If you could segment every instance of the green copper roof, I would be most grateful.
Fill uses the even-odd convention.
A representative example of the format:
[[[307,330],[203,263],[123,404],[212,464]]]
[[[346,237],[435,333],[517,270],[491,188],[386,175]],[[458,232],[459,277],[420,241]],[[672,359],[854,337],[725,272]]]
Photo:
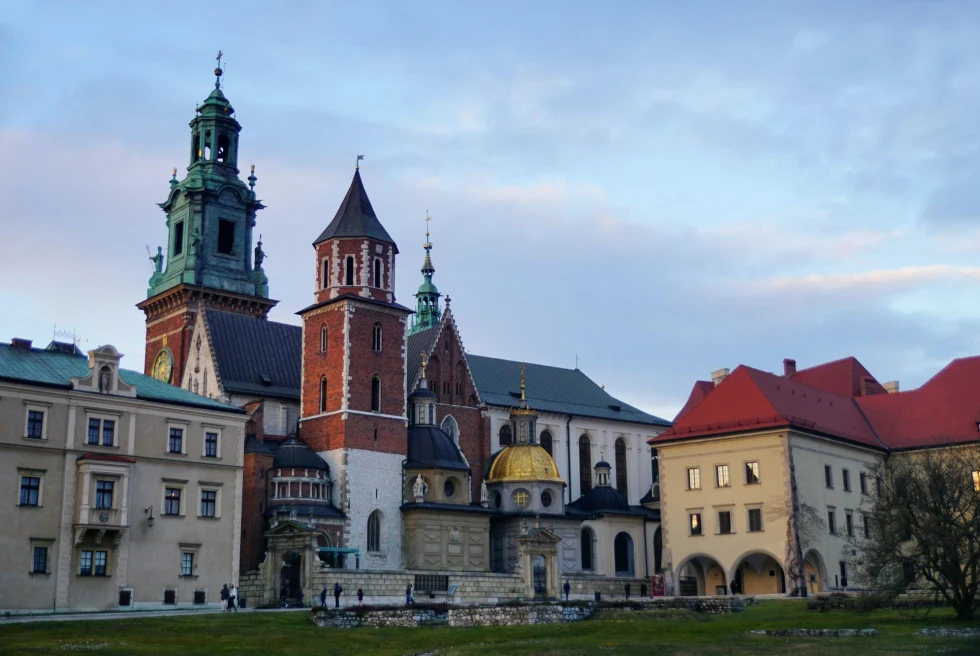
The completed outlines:
[[[431,281],[435,271],[430,255],[432,244],[426,231],[426,241],[424,245],[425,255],[421,270],[424,279],[415,295],[417,299],[417,307],[412,319],[412,324],[409,330],[409,334],[415,334],[438,325],[441,317],[441,312],[439,300],[440,296],[437,286]]]
[[[7,343],[0,343],[0,379],[28,384],[70,389],[72,377],[83,377],[89,374],[88,359],[56,350],[28,349],[14,347]],[[131,370],[121,369],[120,376],[124,382],[137,388],[137,398],[152,401],[231,412],[243,413],[241,408],[210,399]]]

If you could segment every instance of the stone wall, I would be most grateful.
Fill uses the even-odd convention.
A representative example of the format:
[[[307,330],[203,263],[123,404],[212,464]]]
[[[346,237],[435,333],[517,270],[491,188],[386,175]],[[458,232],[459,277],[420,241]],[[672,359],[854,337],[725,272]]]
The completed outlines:
[[[558,588],[562,587],[566,578],[570,584],[570,599],[593,600],[595,592],[600,592],[604,600],[610,598],[625,598],[625,584],[629,583],[631,587],[631,599],[640,598],[641,584],[646,583],[648,596],[650,593],[651,585],[649,580],[638,578],[610,577],[590,575],[572,575],[564,576]]]
[[[388,608],[353,610],[313,609],[310,615],[311,621],[318,626],[338,628],[367,627],[410,627],[440,625],[459,627],[540,624],[580,621],[591,616],[595,610],[594,606],[565,606],[555,603],[522,605],[441,607],[424,608]]]

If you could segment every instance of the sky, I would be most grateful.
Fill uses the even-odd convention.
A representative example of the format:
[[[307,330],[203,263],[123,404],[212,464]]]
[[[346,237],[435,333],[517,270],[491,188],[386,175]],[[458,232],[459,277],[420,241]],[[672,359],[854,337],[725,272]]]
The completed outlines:
[[[428,211],[438,287],[449,297],[467,352],[558,366],[579,367],[614,396],[662,417],[673,418],[696,380],[741,364],[781,372],[783,358],[795,358],[800,369],[853,354],[881,381],[899,380],[904,390],[920,385],[952,359],[979,353],[980,309],[980,5],[966,2],[510,2],[66,3],[13,1],[0,16],[0,341],[22,336],[46,345],[56,325],[84,337],[83,350],[110,342],[126,354],[124,366],[141,370],[145,317],[134,305],[145,298],[151,267],[146,251],[166,242],[165,214],[155,205],[165,200],[172,166],[184,175],[193,108],[211,92],[216,52],[224,51],[224,89],[242,126],[239,166],[256,165],[257,193],[267,207],[258,218],[277,321],[299,324],[294,312],[312,303],[316,266],[311,242],[331,220],[350,182],[357,153],[366,155],[360,171],[377,214],[400,248],[396,300],[413,307]]]

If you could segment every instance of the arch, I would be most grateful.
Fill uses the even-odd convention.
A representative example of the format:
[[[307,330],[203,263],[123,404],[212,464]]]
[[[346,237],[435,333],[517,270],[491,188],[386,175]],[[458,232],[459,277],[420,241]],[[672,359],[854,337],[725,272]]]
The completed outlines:
[[[376,288],[383,288],[383,270],[381,260],[380,258],[375,258],[373,264],[373,286]]]
[[[592,489],[592,473],[591,450],[591,441],[588,434],[582,434],[579,439],[579,467],[580,489],[580,495],[583,495]]]
[[[372,378],[371,385],[371,411],[376,412],[381,412],[381,377],[376,373]]]
[[[354,275],[354,256],[347,256],[345,262],[345,285],[349,286],[353,286],[355,278]]]
[[[595,535],[591,528],[583,527],[580,534],[581,556],[581,569],[587,571],[591,571],[595,569],[594,547],[595,545]]]
[[[696,553],[687,557],[676,570],[677,574],[676,581],[678,595],[686,596],[721,595],[728,594],[728,581],[725,569],[714,557],[701,553]]]
[[[321,289],[326,289],[329,285],[330,280],[329,271],[329,259],[325,257],[322,261],[322,266],[320,284]]]
[[[216,162],[228,162],[230,157],[230,141],[227,134],[221,134],[218,139],[216,157]]]
[[[535,596],[542,597],[547,594],[548,586],[546,560],[544,555],[536,554],[531,557],[532,569],[532,583]]]
[[[627,447],[625,438],[620,437],[615,441],[614,448],[614,456],[616,483],[616,489],[623,495],[628,497]]]
[[[382,340],[383,332],[382,326],[380,322],[376,322],[373,327],[372,336],[372,350],[375,352],[381,352],[383,344]]]
[[[632,537],[629,533],[623,532],[619,532],[614,539],[614,557],[615,575],[630,577],[634,576],[634,550]]]
[[[807,588],[808,593],[824,592],[828,591],[828,576],[824,560],[820,554],[816,549],[809,549],[804,556],[804,570]],[[791,587],[796,587],[797,582],[790,582]]]
[[[655,530],[653,543],[654,545],[654,559],[655,573],[661,573],[663,570],[662,562],[663,558],[663,545],[662,528],[658,526],[659,527]]]
[[[319,388],[319,412],[322,413],[326,411],[327,401],[327,383],[326,376],[324,375],[320,377]]]
[[[544,430],[541,434],[539,440],[540,444],[548,453],[550,455],[554,458],[553,447],[553,436],[550,430]]]
[[[450,436],[457,445],[459,444],[459,430],[458,423],[452,415],[447,414],[441,423],[441,428],[446,434]]]
[[[786,590],[785,571],[780,560],[768,551],[755,549],[744,553],[735,560],[730,577],[733,587],[733,592],[740,594],[785,594]]]
[[[499,442],[501,447],[507,446],[513,443],[513,434],[512,429],[509,423],[505,423],[499,430]]]
[[[381,552],[381,532],[383,520],[383,513],[379,510],[374,510],[369,516],[367,522],[367,552]]]
[[[328,333],[326,325],[322,323],[320,331],[320,352],[325,354],[327,351],[327,343]]]

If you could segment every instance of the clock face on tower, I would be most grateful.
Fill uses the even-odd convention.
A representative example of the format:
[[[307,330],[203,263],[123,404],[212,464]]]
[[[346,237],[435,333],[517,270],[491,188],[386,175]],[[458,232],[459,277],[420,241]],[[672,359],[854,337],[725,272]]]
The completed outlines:
[[[154,360],[152,367],[152,377],[163,382],[170,383],[173,369],[173,354],[168,348],[164,348],[159,351]]]

